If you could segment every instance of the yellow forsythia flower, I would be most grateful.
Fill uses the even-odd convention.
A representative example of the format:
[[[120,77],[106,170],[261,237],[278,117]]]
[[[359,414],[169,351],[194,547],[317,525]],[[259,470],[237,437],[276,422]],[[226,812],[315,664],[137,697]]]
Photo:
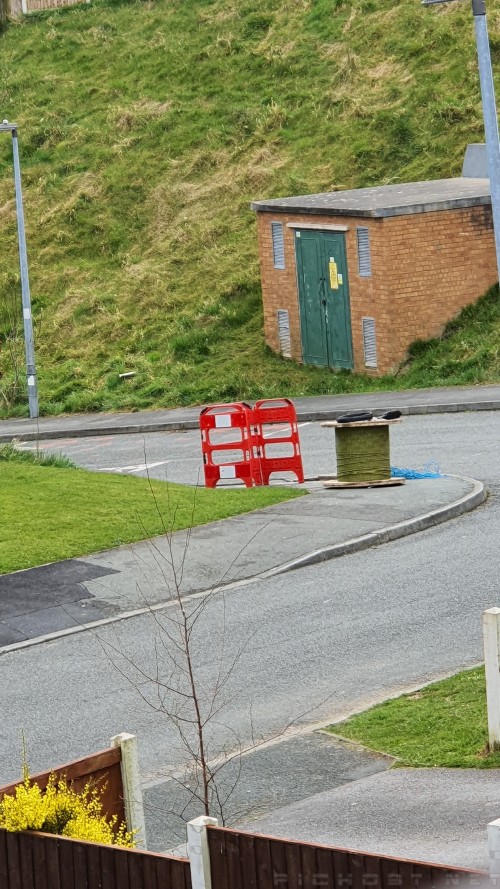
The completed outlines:
[[[117,845],[130,848],[134,847],[134,832],[128,832],[124,823],[118,825],[116,815],[108,820],[103,813],[101,799],[104,787],[100,790],[89,781],[81,792],[77,792],[63,779],[57,779],[55,775],[50,776],[45,792],[30,779],[26,769],[23,782],[17,787],[14,794],[4,796],[0,801],[0,827],[12,832],[24,830],[34,830],[111,845]]]

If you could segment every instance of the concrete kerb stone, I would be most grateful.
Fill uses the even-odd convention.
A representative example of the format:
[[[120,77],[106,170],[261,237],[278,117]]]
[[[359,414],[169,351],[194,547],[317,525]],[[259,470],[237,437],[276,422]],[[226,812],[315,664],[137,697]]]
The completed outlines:
[[[71,438],[98,437],[102,436],[144,434],[160,432],[170,432],[199,429],[199,424],[197,420],[187,420],[185,421],[175,421],[122,426],[119,425],[93,428],[89,427],[44,431],[9,434],[0,434],[0,445],[16,441],[25,442],[45,439],[52,440]]]
[[[469,483],[473,489],[457,501],[429,512],[421,516],[398,523],[350,540],[314,551],[263,573],[260,577],[272,577],[293,570],[315,564],[395,540],[432,527],[459,516],[480,506],[487,498],[487,491],[481,482],[467,477],[449,476]]]
[[[495,410],[500,409],[500,402],[496,401],[485,401],[483,402],[465,402],[449,404],[419,405],[415,405],[405,410],[399,408],[404,415],[419,415],[440,413],[482,411]]]
[[[199,429],[198,418],[182,420],[163,420],[155,422],[121,425],[93,426],[47,430],[41,428],[33,432],[0,433],[0,444],[16,441],[35,441],[44,439],[53,440],[65,438],[95,437],[117,435],[144,434],[160,432],[172,432]],[[396,406],[403,416],[479,411],[489,411],[500,410],[500,400],[485,400],[448,403],[421,404]],[[299,407],[297,411],[298,422],[316,422],[336,419],[346,412],[346,408],[338,409],[317,409],[313,410]],[[391,409],[389,403],[383,408],[387,410]],[[383,393],[381,393],[381,402],[383,402]]]

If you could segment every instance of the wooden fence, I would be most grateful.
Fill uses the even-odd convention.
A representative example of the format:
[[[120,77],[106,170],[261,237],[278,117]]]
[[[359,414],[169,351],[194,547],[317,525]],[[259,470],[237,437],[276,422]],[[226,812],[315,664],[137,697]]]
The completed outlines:
[[[190,866],[187,860],[173,858],[153,853],[108,846],[31,832],[9,833],[0,828],[0,889],[191,889]]]
[[[387,857],[252,834],[216,827],[207,827],[213,889],[432,889],[455,887],[462,889],[484,886],[491,887],[488,872],[443,866]]]
[[[66,7],[76,5],[82,2],[82,0],[26,0],[26,7],[25,11],[27,14],[43,10],[53,9]],[[84,0],[88,3],[91,0]]]
[[[492,889],[488,872],[406,860],[252,834],[216,827],[207,827],[212,889],[445,889],[450,886],[456,889]],[[33,832],[10,833],[0,828],[0,889],[192,889],[190,860],[143,851],[126,849]]]
[[[103,813],[108,817],[117,816],[119,822],[125,821],[125,814],[121,768],[121,748],[117,746],[71,762],[48,771],[31,776],[32,780],[43,789],[46,787],[50,774],[54,773],[58,777],[64,776],[72,784],[76,791],[82,790],[86,783],[90,780],[100,788],[104,788],[102,794]],[[21,781],[17,781],[0,788],[0,799],[7,794],[12,794]]]
[[[7,18],[14,18],[19,16],[44,10],[55,9],[75,5],[83,2],[80,0],[0,0],[0,24],[4,15],[4,20]],[[89,4],[90,0],[83,0]]]

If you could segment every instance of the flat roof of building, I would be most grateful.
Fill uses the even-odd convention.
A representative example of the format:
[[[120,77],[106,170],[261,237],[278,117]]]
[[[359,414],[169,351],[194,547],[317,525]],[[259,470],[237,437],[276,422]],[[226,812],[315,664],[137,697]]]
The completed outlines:
[[[251,202],[251,208],[258,212],[289,213],[336,216],[386,217],[464,208],[491,204],[489,179],[469,178],[455,178],[412,183],[396,184],[365,188]]]

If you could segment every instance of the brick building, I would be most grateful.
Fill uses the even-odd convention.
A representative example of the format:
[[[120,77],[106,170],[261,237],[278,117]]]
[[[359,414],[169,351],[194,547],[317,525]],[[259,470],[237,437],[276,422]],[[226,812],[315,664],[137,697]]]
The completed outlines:
[[[255,202],[251,205],[257,215],[266,341],[273,350],[302,363],[348,368],[377,375],[397,369],[413,340],[439,336],[446,322],[498,281],[488,178],[460,178],[378,187]]]

